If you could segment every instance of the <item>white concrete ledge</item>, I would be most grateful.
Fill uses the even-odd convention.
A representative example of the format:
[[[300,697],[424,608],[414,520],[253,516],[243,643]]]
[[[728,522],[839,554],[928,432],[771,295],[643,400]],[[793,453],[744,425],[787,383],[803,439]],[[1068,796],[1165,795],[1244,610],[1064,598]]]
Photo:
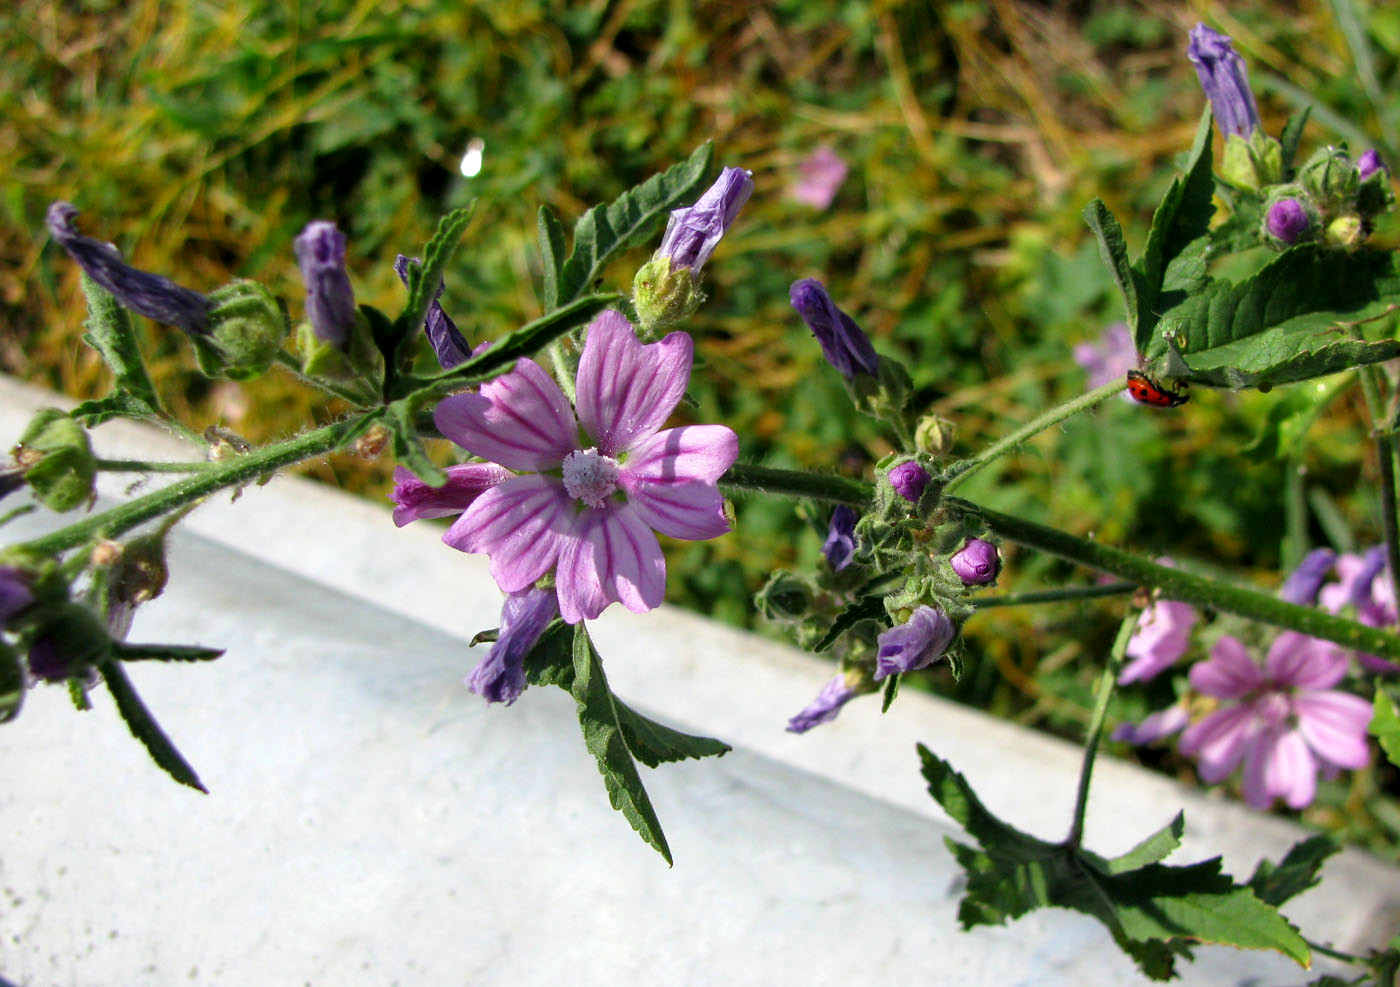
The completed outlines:
[[[957,869],[941,840],[959,834],[925,793],[913,746],[922,741],[967,775],[994,812],[1036,834],[1058,839],[1067,827],[1079,762],[1078,748],[911,690],[883,717],[875,700],[849,705],[837,722],[797,738],[782,726],[829,678],[831,667],[798,651],[668,608],[640,617],[614,608],[593,628],[613,686],[624,698],[666,722],[723,738],[737,749],[722,759],[665,766],[644,776],[678,863],[669,871],[612,810],[578,735],[572,700],[557,690],[531,689],[513,708],[487,707],[460,684],[479,656],[465,641],[497,620],[500,598],[481,559],[452,552],[423,524],[397,531],[384,508],[305,481],[281,479],[201,506],[171,541],[171,589],[139,613],[131,638],[227,646],[221,660],[201,667],[132,667],[135,684],[212,791],[208,798],[175,786],[151,764],[99,692],[95,711],[76,715],[60,689],[35,689],[18,722],[0,729],[0,806],[10,838],[0,859],[0,975],[22,984],[580,983],[821,984],[917,982],[1045,985],[1138,981],[1100,926],[1071,912],[1041,912],[1006,928],[956,931]],[[1227,870],[1246,877],[1260,855],[1278,856],[1305,833],[1288,823],[1104,757],[1097,768],[1087,843],[1105,855],[1124,850],[1184,807],[1189,832],[1174,864],[1224,852]],[[1400,876],[1371,856],[1351,849],[1329,862],[1323,885],[1286,909],[1309,935],[1351,950],[1377,944],[1394,931]],[[1205,947],[1183,972],[1185,984],[1303,983],[1311,977],[1279,956]],[[188,455],[170,438],[117,422],[96,432],[101,454],[115,459]],[[8,443],[50,395],[0,380],[0,439]],[[122,496],[127,484],[109,476],[104,492]]]

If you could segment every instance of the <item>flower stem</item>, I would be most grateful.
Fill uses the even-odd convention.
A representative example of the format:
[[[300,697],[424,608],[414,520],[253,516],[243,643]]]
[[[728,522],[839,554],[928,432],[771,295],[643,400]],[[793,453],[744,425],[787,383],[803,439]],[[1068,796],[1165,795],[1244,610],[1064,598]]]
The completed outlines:
[[[1388,566],[1395,598],[1400,600],[1400,530],[1397,526],[1397,508],[1395,460],[1396,450],[1393,436],[1386,420],[1380,395],[1379,372],[1373,365],[1360,368],[1359,379],[1370,417],[1377,450],[1381,498],[1382,524]],[[1359,327],[1353,327],[1353,335],[1362,338]]]
[[[207,469],[151,493],[28,542],[24,548],[43,555],[53,555],[83,544],[97,536],[115,537],[141,524],[203,498],[221,489],[243,485],[284,467],[335,449],[357,420],[350,419],[320,428],[226,461],[211,463]]]
[[[974,598],[970,601],[977,610],[993,608],[1090,599],[1130,594],[1137,590],[1140,584],[1133,582],[1115,582],[1109,584],[1086,587],[1070,587],[981,598]]]
[[[773,468],[750,464],[736,463],[718,481],[721,490],[727,494],[757,493],[796,498],[807,498],[829,502],[862,505],[873,495],[873,487],[868,482],[840,477],[799,471]]]
[[[1400,659],[1400,636],[1329,614],[1323,610],[1294,605],[1267,594],[1190,574],[1068,533],[955,498],[944,499],[947,509],[980,518],[992,532],[1009,540],[1158,590],[1163,597],[1260,621],[1338,643],[1348,648]]]
[[[1017,446],[1045,430],[1122,392],[1125,386],[1124,378],[1117,378],[1111,382],[1081,395],[1048,411],[994,443],[972,458],[952,464],[945,473],[946,489],[950,489],[967,476],[1013,450]]]
[[[1071,827],[1065,844],[1072,848],[1078,848],[1082,839],[1091,779],[1108,707],[1116,686],[1116,681],[1122,665],[1126,648],[1138,622],[1138,612],[1134,607],[1123,620],[1110,652],[1109,658],[1100,674],[1096,689],[1096,699],[1087,733]]]
[[[96,458],[94,462],[97,470],[117,472],[170,473],[191,473],[203,471],[218,464],[210,461],[172,462],[133,460],[119,460]]]

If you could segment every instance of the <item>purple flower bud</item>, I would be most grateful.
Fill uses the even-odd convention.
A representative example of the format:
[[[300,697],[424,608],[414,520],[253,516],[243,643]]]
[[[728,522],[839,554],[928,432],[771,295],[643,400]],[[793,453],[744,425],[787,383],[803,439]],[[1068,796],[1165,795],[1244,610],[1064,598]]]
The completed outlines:
[[[849,685],[844,674],[838,674],[826,684],[815,699],[806,707],[788,721],[787,731],[795,733],[803,733],[817,726],[834,720],[843,706],[857,695],[858,691]]]
[[[1358,160],[1359,177],[1364,181],[1377,171],[1388,171],[1378,152],[1374,149],[1369,149],[1362,154]]]
[[[63,647],[57,636],[51,633],[43,633],[31,643],[28,655],[28,665],[30,673],[37,678],[50,682],[64,681],[70,674],[69,665],[63,653]]]
[[[79,234],[71,222],[80,211],[69,202],[56,201],[47,210],[46,224],[52,236],[79,265],[90,278],[108,292],[123,306],[155,321],[174,326],[191,333],[201,333],[205,330],[211,306],[209,298],[158,275],[138,270],[126,264],[114,246]]]
[[[750,171],[728,166],[707,191],[692,206],[676,209],[671,212],[657,255],[670,258],[672,268],[689,268],[696,277],[752,193],[754,186]]]
[[[0,628],[4,628],[14,616],[18,615],[33,603],[35,599],[32,589],[32,577],[24,570],[10,566],[0,566]]]
[[[485,698],[488,703],[503,702],[509,705],[523,692],[526,682],[524,659],[557,614],[558,610],[555,591],[532,588],[508,595],[503,606],[498,637],[487,656],[465,680],[469,690]]]
[[[307,316],[318,339],[338,347],[346,346],[356,313],[353,291],[345,267],[346,238],[330,221],[314,220],[294,240],[294,251],[307,289],[305,305]]]
[[[867,336],[847,314],[836,306],[823,284],[816,279],[808,278],[793,283],[790,289],[790,302],[802,317],[819,342],[825,357],[849,382],[859,373],[874,377],[878,375],[878,358]]]
[[[1278,592],[1279,599],[1305,607],[1316,605],[1319,592],[1323,582],[1335,563],[1336,553],[1326,548],[1319,548],[1310,552],[1288,578]]]
[[[828,537],[823,546],[822,551],[828,563],[834,571],[841,571],[851,563],[858,544],[855,534],[855,526],[858,520],[858,513],[848,505],[839,505],[834,510],[831,517]]]
[[[472,355],[471,347],[453,322],[440,305],[439,300],[445,290],[445,284],[441,279],[425,316],[425,332],[442,368],[446,371],[464,361]],[[400,253],[395,260],[394,268],[404,285],[408,285],[408,266],[410,259]]]
[[[1292,198],[1284,198],[1275,201],[1269,208],[1266,219],[1266,225],[1270,235],[1285,244],[1293,244],[1307,231],[1311,224],[1307,211],[1299,200]]]
[[[1258,110],[1246,74],[1244,61],[1232,48],[1230,38],[1198,23],[1189,34],[1188,57],[1195,66],[1202,87],[1212,106],[1216,122],[1225,138],[1234,135],[1247,139],[1260,125]]]
[[[996,546],[989,542],[978,538],[971,538],[950,560],[952,568],[966,586],[982,585],[995,581],[1000,569],[1000,557]]]
[[[447,467],[448,480],[442,487],[432,487],[404,467],[397,467],[394,476],[396,485],[390,496],[396,505],[393,514],[394,523],[400,528],[416,520],[451,516],[464,512],[482,492],[512,476],[511,472],[493,463],[470,463]]]
[[[878,636],[877,665],[874,680],[879,681],[892,674],[908,672],[926,667],[942,656],[955,636],[956,628],[950,619],[938,609],[925,605],[918,607],[907,623],[891,628]]]
[[[930,475],[925,467],[912,459],[890,469],[887,475],[888,480],[896,492],[903,498],[912,503],[918,503],[930,479]]]

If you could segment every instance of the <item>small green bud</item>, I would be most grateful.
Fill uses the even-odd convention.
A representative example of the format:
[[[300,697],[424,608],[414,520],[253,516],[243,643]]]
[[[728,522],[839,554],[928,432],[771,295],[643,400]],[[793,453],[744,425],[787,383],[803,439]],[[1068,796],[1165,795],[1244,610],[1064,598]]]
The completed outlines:
[[[31,420],[13,454],[37,500],[52,511],[65,512],[92,500],[96,467],[87,432],[75,419],[59,409],[42,409]]]
[[[1316,152],[1302,168],[1299,175],[1300,182],[1324,215],[1333,215],[1351,210],[1360,187],[1360,178],[1358,169],[1345,150],[1334,147],[1325,147]]]
[[[296,346],[302,359],[303,373],[308,377],[351,387],[364,392],[363,399],[367,402],[373,401],[383,378],[383,358],[373,341],[371,330],[363,315],[357,311],[346,345],[342,348],[318,336],[310,322],[301,322],[296,328]]]
[[[916,449],[934,457],[942,457],[948,455],[953,448],[956,432],[955,424],[934,414],[927,414],[917,422],[915,433]]]
[[[1261,180],[1254,153],[1246,139],[1234,134],[1227,136],[1221,170],[1221,177],[1228,183],[1237,188],[1258,191],[1262,186]]]
[[[780,570],[773,573],[768,582],[755,598],[755,606],[765,618],[776,621],[798,620],[807,615],[813,602],[813,591],[806,581],[786,571]]]
[[[642,332],[653,335],[660,329],[676,324],[693,314],[706,297],[699,289],[691,267],[673,267],[671,257],[659,253],[638,270],[633,283],[633,303]]]
[[[1338,217],[1329,224],[1326,230],[1324,239],[1328,244],[1350,250],[1356,247],[1365,237],[1365,227],[1359,216],[1351,214]]]
[[[913,389],[912,378],[898,361],[885,357],[878,360],[877,375],[857,374],[846,382],[858,409],[880,420],[891,422],[902,420]]]
[[[1262,128],[1256,128],[1249,137],[1248,143],[1256,174],[1262,187],[1282,182],[1284,170],[1281,144],[1275,139],[1267,135]]]
[[[286,317],[275,299],[261,284],[250,280],[237,280],[215,291],[209,297],[212,304],[205,332],[191,335],[202,372],[209,377],[223,377],[239,381],[250,380],[262,375],[274,362],[287,329]]]
[[[1360,182],[1356,202],[1358,212],[1365,218],[1372,219],[1391,209],[1394,204],[1394,195],[1391,189],[1389,172],[1382,167],[1378,167]]]

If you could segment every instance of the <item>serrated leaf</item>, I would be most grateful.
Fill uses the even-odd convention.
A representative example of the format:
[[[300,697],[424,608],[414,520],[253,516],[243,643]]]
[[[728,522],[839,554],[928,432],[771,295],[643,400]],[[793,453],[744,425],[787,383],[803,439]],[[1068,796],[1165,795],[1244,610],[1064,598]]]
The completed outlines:
[[[1110,874],[1122,873],[1163,860],[1179,847],[1181,835],[1184,831],[1184,813],[1178,812],[1171,822],[1156,832],[1147,837],[1126,853],[1118,857],[1105,861],[1105,871]]]
[[[699,148],[686,160],[632,188],[611,202],[591,208],[577,222],[574,229],[572,251],[560,270],[558,282],[557,304],[566,305],[578,298],[600,277],[606,265],[616,253],[639,242],[675,208],[694,197],[709,169],[714,147],[708,142]]]
[[[107,421],[122,417],[143,419],[154,417],[157,413],[157,409],[142,399],[126,392],[118,391],[101,398],[84,401],[71,411],[71,416],[85,426],[90,428]]]
[[[542,258],[544,300],[546,311],[552,311],[559,305],[559,283],[566,250],[565,233],[562,223],[548,207],[541,205],[537,215],[537,228]]]
[[[385,385],[386,394],[397,395],[392,383],[402,370],[410,350],[407,344],[423,326],[427,311],[443,278],[444,272],[474,214],[476,201],[472,200],[465,206],[451,211],[442,217],[435,232],[423,249],[421,261],[408,263],[406,283],[408,296],[404,308],[396,319],[384,325],[372,325],[374,339],[384,359],[386,380]]]
[[[1373,717],[1368,727],[1368,732],[1377,738],[1382,750],[1392,765],[1400,766],[1400,719],[1390,698],[1384,691],[1377,689],[1373,702]]]
[[[658,851],[670,866],[673,861],[658,818],[642,783],[634,760],[619,726],[617,712],[601,664],[584,625],[581,621],[574,629],[573,646],[574,677],[571,690],[577,704],[579,719],[586,746],[596,759],[613,807],[620,811],[644,841]]]
[[[97,351],[114,374],[114,397],[125,396],[136,406],[148,409],[147,414],[154,414],[160,407],[156,390],[146,370],[129,314],[110,294],[83,272],[81,282],[88,308],[87,331],[83,337],[84,342]],[[114,414],[123,414],[124,403],[113,404]]]
[[[1369,341],[1353,339],[1345,324],[1378,317],[1400,304],[1400,270],[1393,255],[1375,250],[1349,254],[1310,245],[1291,248],[1239,285],[1221,280],[1164,313],[1145,353],[1150,360],[1168,360],[1168,335],[1177,339],[1186,369],[1167,376],[1215,386],[1235,388],[1288,383],[1400,356],[1400,343],[1392,339]]]
[[[729,745],[712,738],[686,734],[656,722],[633,710],[615,697],[613,703],[618,723],[628,747],[637,760],[653,769],[663,762],[675,762],[690,758],[699,759],[711,756],[721,756],[732,749]]]
[[[1140,294],[1139,275],[1130,262],[1121,228],[1116,219],[1101,200],[1095,198],[1085,208],[1083,216],[1096,237],[1101,257],[1118,287],[1125,304],[1128,323],[1134,334],[1135,345],[1141,352],[1146,338],[1139,335],[1138,328],[1143,321]]]
[[[845,632],[861,620],[883,617],[886,613],[882,596],[871,596],[864,597],[847,606],[836,618],[828,630],[811,650],[818,653],[827,649]]]
[[[1115,861],[1106,861],[1069,843],[1047,843],[1001,822],[985,808],[962,776],[920,744],[919,751],[931,795],[981,844],[980,848],[947,841],[967,875],[967,891],[958,911],[962,925],[1000,924],[1043,906],[1075,909],[1097,919],[1150,978],[1167,979],[1174,975],[1175,958],[1190,955],[1191,944],[1201,942],[1277,950],[1305,967],[1311,960],[1307,944],[1275,909],[1220,872],[1219,858],[1177,868],[1154,862],[1127,868],[1129,861],[1148,860],[1169,851],[1179,835],[1179,818]]]
[[[1202,116],[1191,149],[1186,173],[1174,179],[1154,214],[1143,255],[1137,267],[1139,275],[1138,306],[1139,322],[1132,328],[1140,352],[1153,331],[1157,311],[1164,307],[1158,303],[1170,266],[1193,241],[1198,244],[1192,271],[1197,267],[1204,271],[1203,246],[1213,211],[1214,181],[1212,175],[1212,115],[1208,109]],[[1183,284],[1182,265],[1172,269],[1172,281]]]
[[[535,685],[555,685],[571,693],[574,674],[573,669],[573,627],[556,618],[547,628],[523,660],[528,683]]]
[[[1291,115],[1285,125],[1280,137],[1284,175],[1291,175],[1293,165],[1305,126],[1311,111],[1310,107],[1304,106],[1301,110]]]
[[[105,659],[98,667],[120,714],[131,732],[146,748],[155,762],[176,781],[207,794],[207,790],[193,769],[174,746],[150,713],[131,684],[119,662]]]
[[[114,641],[110,647],[110,655],[122,661],[152,660],[157,661],[205,661],[217,659],[224,654],[224,650],[195,646],[148,644],[134,644]]]
[[[1292,846],[1278,866],[1267,860],[1261,860],[1247,885],[1259,899],[1276,907],[1317,884],[1322,867],[1326,860],[1340,850],[1340,845],[1331,837],[1317,833]]]

